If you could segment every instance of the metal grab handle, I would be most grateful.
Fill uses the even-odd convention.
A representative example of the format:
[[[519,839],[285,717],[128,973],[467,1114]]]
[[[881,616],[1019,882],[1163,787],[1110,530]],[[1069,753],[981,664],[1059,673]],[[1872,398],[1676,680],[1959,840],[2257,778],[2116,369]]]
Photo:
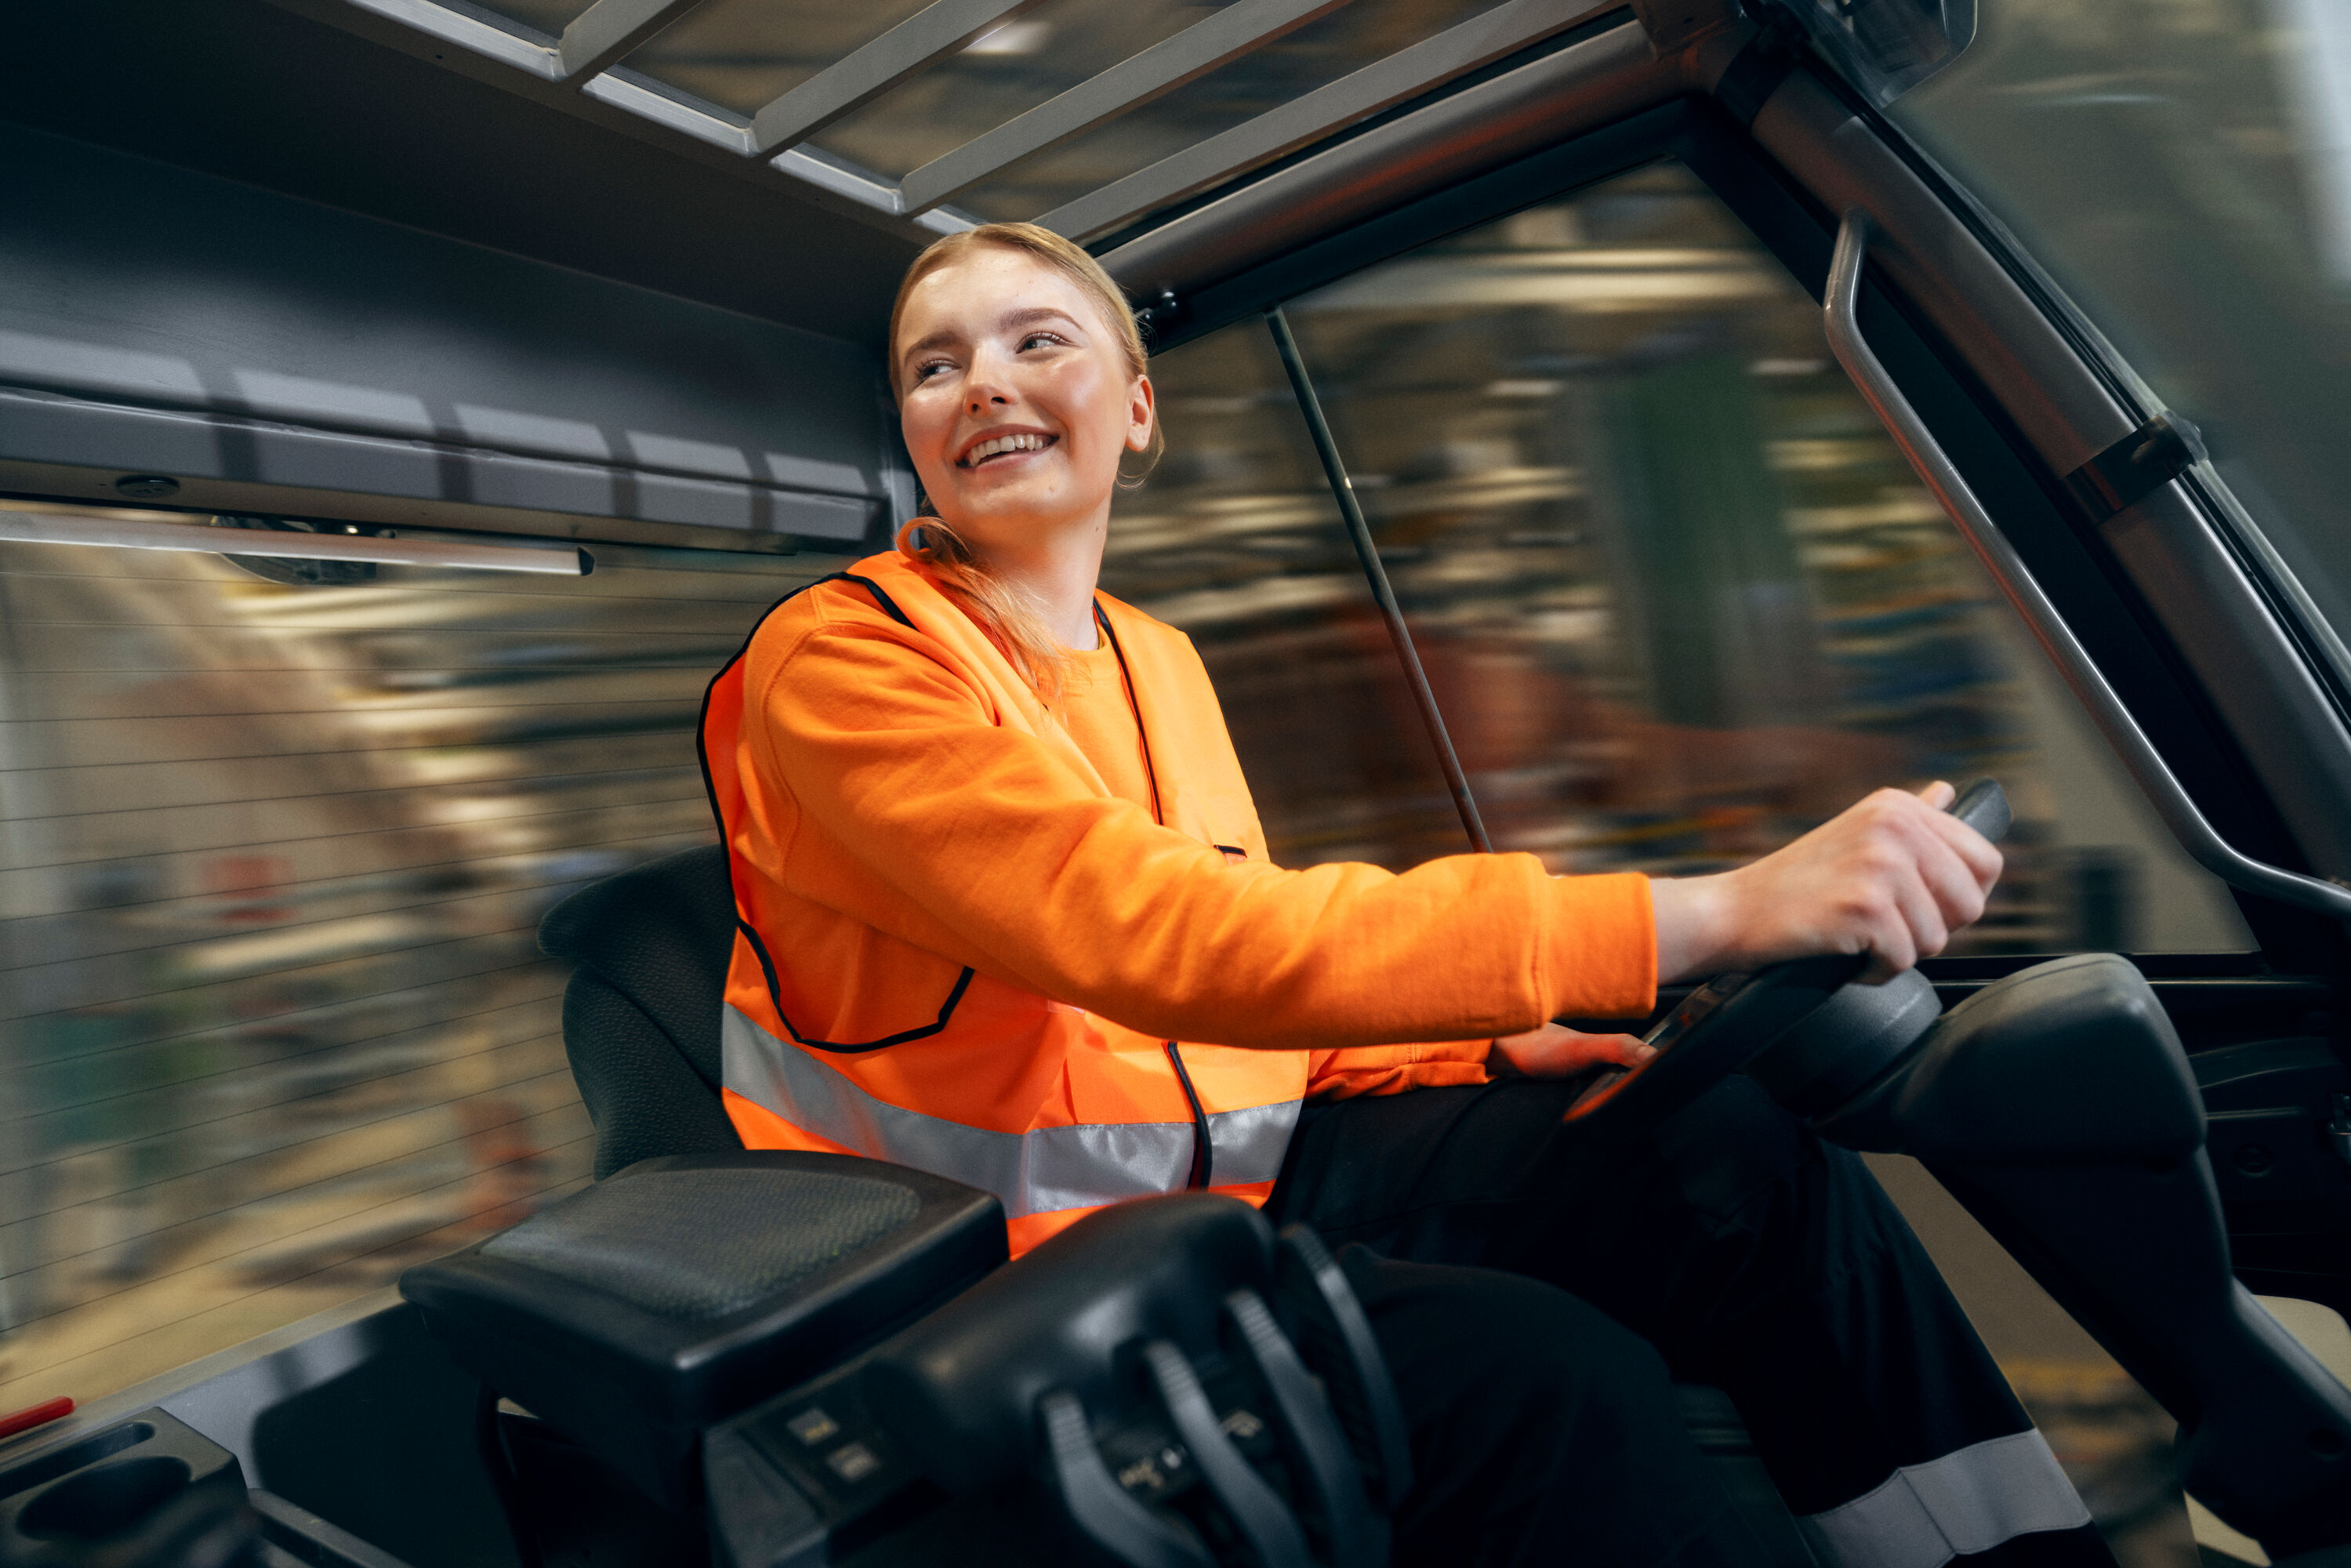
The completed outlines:
[[[1993,578],[2188,855],[2225,883],[2276,900],[2338,917],[2351,917],[2351,889],[2253,860],[2229,845],[2213,829],[2043,593],[2032,573],[1864,339],[1858,320],[1859,291],[1870,225],[1866,214],[1848,210],[1839,230],[1823,303],[1827,340],[1835,355],[1924,483]]]

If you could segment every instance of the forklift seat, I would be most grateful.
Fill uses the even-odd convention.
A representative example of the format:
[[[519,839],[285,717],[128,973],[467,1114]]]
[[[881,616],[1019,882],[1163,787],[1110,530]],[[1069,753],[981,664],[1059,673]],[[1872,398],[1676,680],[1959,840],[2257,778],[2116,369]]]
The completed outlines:
[[[708,844],[675,853],[606,878],[564,898],[541,921],[538,938],[544,953],[579,964],[565,991],[561,1031],[575,1082],[597,1131],[596,1178],[601,1180],[644,1158],[739,1152],[743,1146],[722,1106],[720,1026],[724,989],[735,931],[735,908],[723,845]]]

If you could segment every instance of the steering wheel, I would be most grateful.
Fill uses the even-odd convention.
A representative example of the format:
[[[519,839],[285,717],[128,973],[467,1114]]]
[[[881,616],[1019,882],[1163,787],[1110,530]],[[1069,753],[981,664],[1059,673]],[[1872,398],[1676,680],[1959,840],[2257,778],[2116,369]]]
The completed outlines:
[[[1636,1068],[1610,1070],[1595,1078],[1569,1107],[1563,1120],[1598,1136],[1629,1135],[1652,1128],[1743,1067],[1845,988],[1868,964],[1866,955],[1823,955],[1784,962],[1748,974],[1720,974],[1699,987],[1644,1038],[1657,1053]],[[1996,842],[2011,825],[2011,809],[1997,780],[1974,779],[1959,791],[1949,813]]]

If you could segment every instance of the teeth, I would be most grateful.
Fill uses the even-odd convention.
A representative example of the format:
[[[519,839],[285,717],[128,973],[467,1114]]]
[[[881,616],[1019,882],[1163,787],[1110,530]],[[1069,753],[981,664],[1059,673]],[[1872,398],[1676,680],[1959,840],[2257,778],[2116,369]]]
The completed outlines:
[[[968,452],[963,460],[964,465],[975,465],[988,457],[1005,452],[1042,450],[1049,443],[1049,437],[1033,434],[1022,434],[996,438],[978,444]]]

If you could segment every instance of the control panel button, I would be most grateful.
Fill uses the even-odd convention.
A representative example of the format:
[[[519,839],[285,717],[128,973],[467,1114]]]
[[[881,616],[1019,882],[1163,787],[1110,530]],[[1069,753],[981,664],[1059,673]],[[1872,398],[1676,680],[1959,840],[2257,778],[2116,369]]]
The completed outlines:
[[[803,1445],[814,1447],[839,1434],[841,1429],[840,1423],[821,1408],[813,1406],[787,1420],[785,1426]]]

